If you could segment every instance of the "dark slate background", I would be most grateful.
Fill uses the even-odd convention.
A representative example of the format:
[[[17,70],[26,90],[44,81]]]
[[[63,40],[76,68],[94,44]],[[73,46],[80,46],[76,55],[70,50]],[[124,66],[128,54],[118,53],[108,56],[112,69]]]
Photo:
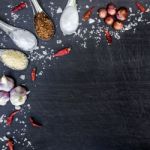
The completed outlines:
[[[140,23],[135,34],[131,30],[121,34],[121,40],[114,40],[111,47],[108,46],[104,38],[99,47],[95,49],[94,39],[89,41],[87,49],[83,49],[73,42],[68,42],[73,36],[64,37],[60,31],[58,21],[61,14],[54,15],[54,20],[57,25],[57,32],[55,38],[46,44],[49,47],[56,49],[62,48],[56,45],[56,37],[65,40],[64,45],[69,46],[71,45],[73,49],[72,53],[68,56],[51,62],[52,66],[46,69],[43,76],[39,77],[35,83],[30,82],[30,71],[33,66],[37,66],[40,71],[41,67],[40,62],[31,63],[29,67],[26,71],[20,72],[12,71],[0,64],[0,75],[4,73],[13,77],[16,78],[18,84],[25,83],[31,92],[28,102],[32,105],[31,113],[39,119],[43,123],[44,127],[39,130],[31,128],[29,125],[27,133],[28,136],[37,150],[123,150],[150,150],[150,38],[150,26]],[[21,16],[14,24],[10,18],[7,22],[13,25],[27,29],[34,33],[32,21],[33,17],[31,7],[27,7],[29,8],[20,12]],[[4,13],[8,12],[8,19],[10,14],[10,9],[6,6],[10,4],[15,5],[21,1],[17,0],[1,0],[0,5],[0,18],[6,21],[6,19]],[[135,8],[134,1],[126,0],[113,0],[118,5]],[[3,42],[9,48],[16,48],[8,37],[5,41],[0,37],[0,42]],[[0,107],[0,114],[6,113],[7,115],[13,108],[9,105],[5,107]],[[51,15],[50,11],[47,4],[48,0],[39,0],[46,12]],[[110,1],[103,1],[93,0],[91,5],[104,6]],[[67,1],[68,0],[56,0],[54,5],[64,7]],[[78,3],[80,7],[85,8],[86,3],[88,2],[79,0]],[[15,150],[26,150],[28,149],[20,145],[16,145]],[[21,81],[18,77],[22,74],[26,74],[26,81]],[[0,135],[5,134],[6,130],[0,129]],[[28,20],[27,24],[22,22],[23,19]],[[81,16],[85,10],[85,9],[81,9]],[[149,0],[142,0],[146,3],[149,3]],[[15,124],[12,129],[18,127]],[[39,45],[44,43],[39,41]],[[147,17],[150,17],[148,13]]]

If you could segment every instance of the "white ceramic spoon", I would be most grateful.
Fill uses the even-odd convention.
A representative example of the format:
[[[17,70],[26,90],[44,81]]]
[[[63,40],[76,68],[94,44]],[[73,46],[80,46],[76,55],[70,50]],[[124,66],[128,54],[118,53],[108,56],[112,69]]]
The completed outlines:
[[[55,26],[53,21],[44,11],[39,4],[37,0],[29,0],[34,8],[33,10],[34,12],[34,17],[35,15],[34,20],[34,25],[37,25],[36,24],[36,17],[37,17],[39,13],[43,13],[45,18],[47,18],[49,21],[49,23],[52,29],[49,34],[49,38],[47,39],[43,38],[40,36],[39,35],[36,29],[36,26],[35,27],[35,30],[38,37],[43,40],[48,40],[52,38],[54,36],[55,32]]]
[[[10,69],[17,70],[23,70],[27,68],[28,64],[28,60],[27,56],[23,53],[19,51],[15,50],[4,49],[0,49],[0,61],[4,63],[4,65],[10,68]]]
[[[61,16],[60,21],[60,27],[64,35],[70,35],[74,33],[75,33],[75,32],[77,29],[79,25],[79,13],[78,15],[76,0],[68,0],[68,2]]]
[[[28,51],[32,51],[37,45],[37,40],[35,36],[30,32],[26,30],[12,26],[0,20],[0,29],[4,31],[12,40],[17,46],[18,47],[22,49],[23,50]]]

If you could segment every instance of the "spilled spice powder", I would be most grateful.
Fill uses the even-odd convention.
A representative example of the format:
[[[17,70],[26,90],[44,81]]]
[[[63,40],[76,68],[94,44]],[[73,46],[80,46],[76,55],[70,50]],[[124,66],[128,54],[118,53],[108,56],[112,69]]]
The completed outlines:
[[[55,33],[54,29],[54,25],[52,21],[44,12],[41,12],[36,14],[34,19],[35,25],[35,29],[38,36],[40,38],[44,40],[48,40],[52,38],[54,35],[54,31]]]

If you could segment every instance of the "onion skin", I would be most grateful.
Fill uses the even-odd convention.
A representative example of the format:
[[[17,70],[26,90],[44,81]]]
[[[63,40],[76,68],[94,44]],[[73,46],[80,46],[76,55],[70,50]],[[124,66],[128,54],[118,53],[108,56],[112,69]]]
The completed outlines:
[[[106,18],[107,14],[107,10],[105,8],[101,8],[98,10],[98,14],[101,19],[102,19]]]
[[[111,26],[114,22],[114,18],[111,16],[107,16],[104,21],[105,21],[106,24]]]
[[[127,20],[128,16],[128,9],[124,7],[120,7],[122,8],[119,8],[117,12],[116,17],[118,20],[123,21]]]
[[[9,93],[8,92],[0,91],[0,106],[5,106],[6,105],[10,98],[9,97]]]
[[[122,30],[124,25],[123,24],[121,21],[115,21],[113,25],[113,28],[116,30]]]
[[[116,6],[112,3],[109,3],[107,6],[107,10],[108,14],[112,16],[116,15],[117,10]]]
[[[24,104],[27,99],[27,92],[25,88],[21,86],[17,86],[17,87],[13,89],[10,93],[10,100],[12,104],[12,105],[16,106],[20,106]]]

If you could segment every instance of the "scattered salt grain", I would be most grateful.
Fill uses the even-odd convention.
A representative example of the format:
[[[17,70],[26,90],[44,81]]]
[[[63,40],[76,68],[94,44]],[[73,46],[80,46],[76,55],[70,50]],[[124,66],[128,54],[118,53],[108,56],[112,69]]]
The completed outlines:
[[[23,80],[25,80],[25,75],[20,75],[20,77],[19,78]]]
[[[21,108],[21,106],[15,106],[16,111],[17,110],[20,110]]]
[[[56,42],[57,44],[61,44],[62,42],[62,40],[57,40]]]
[[[1,124],[4,120],[4,119],[6,116],[4,113],[0,118],[0,122]]]
[[[56,12],[57,14],[62,13],[62,8],[60,7],[59,6]]]
[[[14,23],[20,16],[20,15],[13,13],[11,13],[11,17]]]
[[[94,19],[89,19],[89,24],[92,24],[96,21]]]

